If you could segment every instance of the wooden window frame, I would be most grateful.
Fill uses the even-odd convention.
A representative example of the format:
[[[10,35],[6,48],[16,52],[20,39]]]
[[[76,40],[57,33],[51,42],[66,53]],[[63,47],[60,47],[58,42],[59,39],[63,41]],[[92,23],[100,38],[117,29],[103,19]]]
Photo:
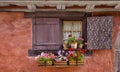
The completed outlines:
[[[35,36],[35,32],[34,34],[35,29],[34,26],[36,17],[37,18],[59,18],[60,20],[60,28],[61,30],[60,29],[61,37],[61,43],[62,41],[62,21],[66,21],[65,20],[69,21],[70,19],[70,21],[73,20],[78,20],[82,21],[82,25],[83,23],[82,28],[82,37],[83,37],[85,42],[87,42],[87,17],[90,17],[91,15],[91,13],[80,12],[76,12],[72,11],[74,12],[69,11],[71,12],[61,11],[57,11],[59,12],[53,11],[49,12],[45,12],[41,11],[43,12],[38,12],[28,13],[24,13],[25,15],[24,14],[25,18],[32,18],[32,34],[33,36],[32,41],[33,39],[32,44],[32,50],[30,50],[28,51],[28,55],[33,56],[37,55],[38,51],[34,50],[34,46]]]

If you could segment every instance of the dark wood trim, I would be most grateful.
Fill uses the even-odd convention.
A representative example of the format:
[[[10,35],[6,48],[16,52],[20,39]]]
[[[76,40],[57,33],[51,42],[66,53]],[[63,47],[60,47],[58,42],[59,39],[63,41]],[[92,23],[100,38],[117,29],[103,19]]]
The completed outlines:
[[[36,16],[36,18],[42,17],[46,18],[50,17],[49,18],[55,17],[64,18],[81,18],[85,16],[85,12],[79,12],[69,11],[71,12],[67,11],[48,11],[50,12],[44,11],[40,11],[42,12],[35,12],[33,13],[25,12],[24,15],[25,18],[32,18],[33,14],[37,15]]]
[[[11,5],[9,6],[0,6],[0,9],[27,9],[27,6],[19,6],[15,5]]]
[[[83,29],[82,30],[84,41],[87,42],[87,17],[91,17],[92,15],[92,13],[86,13],[86,14],[83,19],[83,26],[82,24],[83,28],[82,26]]]
[[[102,5],[96,5],[95,8],[115,8],[114,4],[113,6],[103,5]]]
[[[36,36],[35,32],[36,34],[35,29],[36,19],[35,21],[36,18],[34,13],[32,16],[32,48],[33,50],[36,43],[35,40],[36,40],[35,37],[36,39],[35,34]]]

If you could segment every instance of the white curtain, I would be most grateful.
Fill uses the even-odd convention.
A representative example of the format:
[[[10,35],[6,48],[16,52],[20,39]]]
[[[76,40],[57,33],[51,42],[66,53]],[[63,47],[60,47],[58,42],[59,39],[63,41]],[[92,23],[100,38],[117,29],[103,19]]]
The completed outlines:
[[[75,38],[82,37],[82,21],[63,21],[63,40],[64,40],[68,39],[68,35],[71,34],[73,35],[71,36],[73,36],[77,37]]]

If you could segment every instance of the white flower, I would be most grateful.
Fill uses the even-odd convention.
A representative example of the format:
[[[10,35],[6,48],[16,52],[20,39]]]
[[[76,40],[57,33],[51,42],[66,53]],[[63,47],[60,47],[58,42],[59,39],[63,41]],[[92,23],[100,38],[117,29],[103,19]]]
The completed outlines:
[[[35,57],[35,60],[38,60],[40,57],[40,55],[39,55]]]

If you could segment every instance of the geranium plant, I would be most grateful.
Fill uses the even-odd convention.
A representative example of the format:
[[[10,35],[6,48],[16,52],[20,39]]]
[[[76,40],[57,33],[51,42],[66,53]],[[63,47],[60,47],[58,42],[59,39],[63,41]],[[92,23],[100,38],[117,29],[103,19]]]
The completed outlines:
[[[80,37],[77,39],[78,44],[83,44],[84,42],[83,43],[84,39]]]
[[[55,59],[55,55],[53,53],[49,53],[43,52],[34,59],[38,60],[38,63],[42,62],[42,61],[46,63],[54,60]]]
[[[82,54],[77,54],[77,53],[73,51],[72,50],[68,56],[68,60],[71,61],[80,60],[81,62],[84,58],[84,55]]]
[[[79,61],[83,61],[84,57],[85,50],[83,49],[77,52],[77,51],[72,50],[72,48],[70,48],[68,52],[68,56],[67,56],[69,61],[77,61],[75,60]]]

